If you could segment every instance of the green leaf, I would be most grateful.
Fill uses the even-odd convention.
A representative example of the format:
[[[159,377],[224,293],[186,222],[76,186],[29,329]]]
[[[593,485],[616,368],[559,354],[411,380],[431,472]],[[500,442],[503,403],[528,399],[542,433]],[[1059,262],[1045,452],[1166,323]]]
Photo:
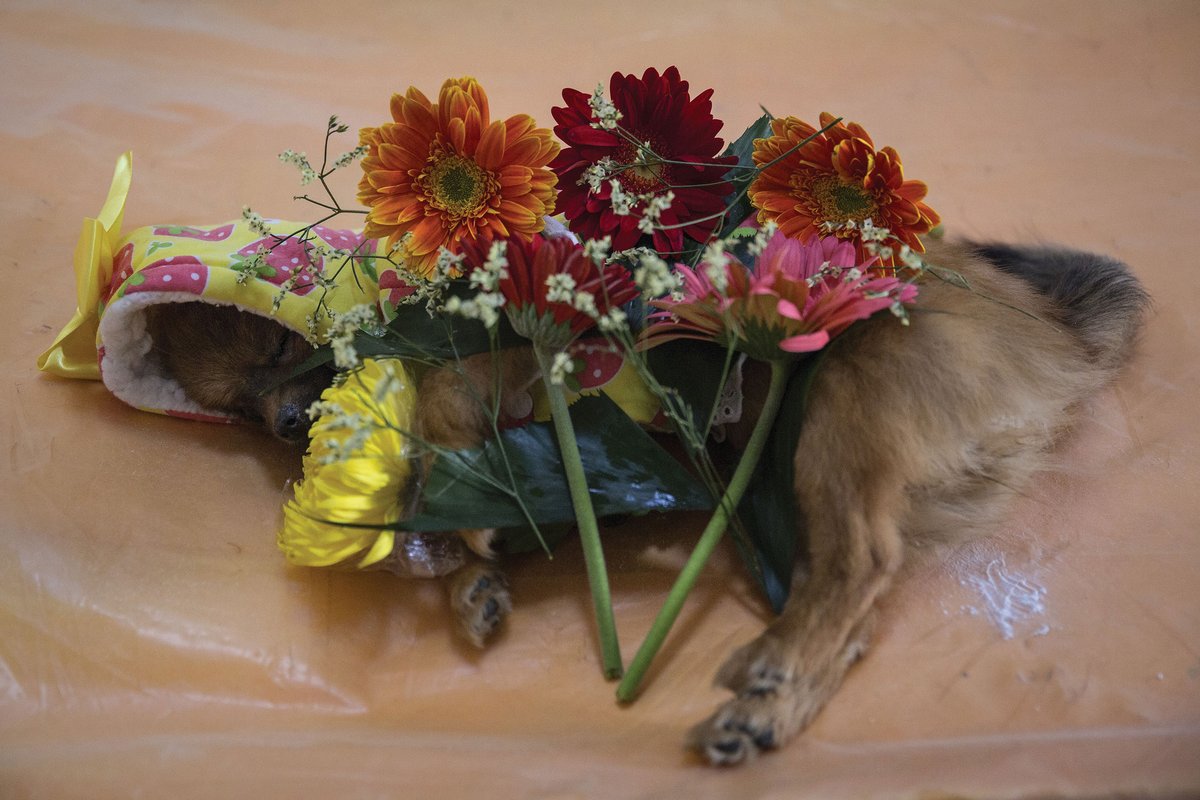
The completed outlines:
[[[504,459],[506,454],[526,508],[539,526],[574,522],[574,513],[553,427],[550,423],[537,423],[502,432],[499,442],[493,440],[480,449],[443,454],[434,463],[420,498],[418,514],[394,526],[402,530],[433,531],[489,527],[527,527],[528,521],[517,501],[495,484],[509,485]],[[570,409],[596,515],[639,514],[651,511],[689,510],[711,508],[711,500],[704,487],[605,395],[581,398]]]
[[[794,464],[796,448],[803,424],[810,387],[823,355],[817,355],[802,362],[791,377],[778,415],[750,486],[738,509],[738,513],[746,528],[752,552],[739,548],[749,570],[759,581],[772,607],[777,613],[781,611],[789,593],[803,521],[797,513],[794,491]]]
[[[752,237],[759,233],[759,229],[751,226],[743,226],[735,229],[729,233],[727,238],[739,239]]]
[[[543,550],[543,544],[551,550],[568,537],[576,526],[572,522],[541,525],[537,531],[529,526],[499,529],[499,538],[501,549],[508,554],[519,554]]]
[[[647,364],[650,371],[663,387],[677,391],[680,397],[691,409],[694,424],[698,430],[703,430],[722,387],[726,350],[719,345],[700,343],[688,340],[667,342],[646,352]]]
[[[399,305],[395,317],[381,336],[360,332],[355,341],[355,346],[362,355],[390,355],[427,361],[443,361],[488,351],[492,346],[492,339],[487,329],[480,321],[449,314],[430,316],[423,305]],[[502,314],[497,328],[497,342],[500,347],[528,344],[528,340],[516,334],[509,323],[506,315]],[[463,280],[450,285],[449,294],[468,299],[475,293]]]
[[[353,261],[353,267],[362,271],[373,283],[378,284],[379,280],[377,270],[370,258],[355,257]]]
[[[742,223],[754,210],[743,190],[753,178],[755,173],[747,169],[738,168],[731,171],[731,176],[734,181],[734,192],[725,200],[729,209],[719,237],[724,238],[741,226]],[[764,114],[752,123],[726,150],[722,156],[737,156],[739,167],[753,167],[754,139],[764,138],[770,135],[771,114]]]
[[[747,127],[745,131],[722,153],[722,157],[734,155],[738,157],[738,164],[743,167],[754,166],[753,158],[754,140],[769,137],[771,130],[771,123],[773,118],[770,114],[764,113]]]

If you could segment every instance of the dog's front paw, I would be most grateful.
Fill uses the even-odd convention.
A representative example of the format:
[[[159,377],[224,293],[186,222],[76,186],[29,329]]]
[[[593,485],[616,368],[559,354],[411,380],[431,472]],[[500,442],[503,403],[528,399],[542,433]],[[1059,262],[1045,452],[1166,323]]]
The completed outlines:
[[[455,615],[458,631],[469,641],[477,647],[482,647],[511,610],[512,606],[507,580],[501,572],[487,564],[473,564],[461,570],[455,575],[450,588],[452,609]]]

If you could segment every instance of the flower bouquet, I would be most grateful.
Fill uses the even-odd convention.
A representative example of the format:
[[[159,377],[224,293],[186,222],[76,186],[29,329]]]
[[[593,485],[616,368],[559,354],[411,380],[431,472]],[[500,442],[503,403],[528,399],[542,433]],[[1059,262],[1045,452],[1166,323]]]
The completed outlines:
[[[300,292],[309,298],[303,329],[316,349],[303,368],[332,365],[340,376],[309,412],[315,420],[303,473],[284,509],[278,544],[292,563],[310,566],[386,567],[408,575],[443,575],[463,562],[457,539],[439,532],[500,528],[510,548],[545,548],[574,527],[582,539],[605,676],[619,678],[618,697],[631,700],[713,547],[730,528],[748,568],[777,609],[787,595],[795,549],[792,461],[808,385],[825,349],[855,322],[885,311],[903,325],[924,273],[954,280],[921,260],[922,241],[939,223],[920,181],[906,180],[896,150],[876,147],[863,127],[823,113],[817,126],[764,113],[726,146],[711,108],[712,89],[696,94],[673,68],[612,76],[607,89],[564,89],[552,132],[524,114],[494,120],[483,88],[472,78],[446,80],[434,101],[413,86],[390,101],[391,121],[361,130],[357,146],[331,159],[330,142],[348,128],[331,117],[319,169],[294,150],[279,156],[322,194],[302,196],[321,211],[310,224],[280,223],[245,208],[242,222],[262,238],[230,265],[247,291],[262,284],[276,293],[270,312],[290,308]],[[620,654],[597,520],[606,516],[709,507],[713,514],[646,639],[627,667]],[[464,447],[417,426],[417,381],[432,370],[460,371],[482,355],[493,367],[490,388],[472,399],[487,440]],[[742,379],[757,363],[771,376],[764,401],[731,475],[714,464],[709,444],[742,417]],[[538,380],[508,392],[501,354],[516,347],[531,351]],[[326,178],[361,161],[357,208],[343,207]],[[365,215],[362,231],[329,236],[335,216]],[[666,452],[647,431],[674,433],[684,458]],[[348,285],[370,298],[351,305],[333,300]],[[297,267],[282,278],[283,253]]]

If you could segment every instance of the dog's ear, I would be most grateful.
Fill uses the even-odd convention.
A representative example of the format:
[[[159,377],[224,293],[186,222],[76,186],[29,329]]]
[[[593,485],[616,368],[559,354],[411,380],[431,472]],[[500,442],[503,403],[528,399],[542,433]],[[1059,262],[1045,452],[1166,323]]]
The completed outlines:
[[[196,302],[162,304],[146,309],[146,325],[153,341],[154,350],[162,366],[180,385],[191,399],[209,409],[231,413],[244,414],[246,386],[262,343],[240,334],[237,329],[238,309]]]
[[[151,337],[155,351],[166,360],[215,346],[214,333],[229,329],[229,320],[223,319],[222,308],[198,302],[164,303],[150,306],[144,309],[147,331]]]

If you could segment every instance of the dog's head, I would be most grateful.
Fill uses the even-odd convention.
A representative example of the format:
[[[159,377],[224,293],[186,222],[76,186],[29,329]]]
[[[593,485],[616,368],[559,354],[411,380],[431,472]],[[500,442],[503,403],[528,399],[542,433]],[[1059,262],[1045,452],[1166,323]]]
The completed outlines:
[[[155,305],[147,310],[147,325],[160,361],[192,400],[207,408],[259,423],[283,440],[297,444],[306,442],[310,421],[305,411],[332,382],[334,371],[323,366],[294,376],[297,369],[314,351],[301,335],[266,317],[227,306],[198,302]]]

